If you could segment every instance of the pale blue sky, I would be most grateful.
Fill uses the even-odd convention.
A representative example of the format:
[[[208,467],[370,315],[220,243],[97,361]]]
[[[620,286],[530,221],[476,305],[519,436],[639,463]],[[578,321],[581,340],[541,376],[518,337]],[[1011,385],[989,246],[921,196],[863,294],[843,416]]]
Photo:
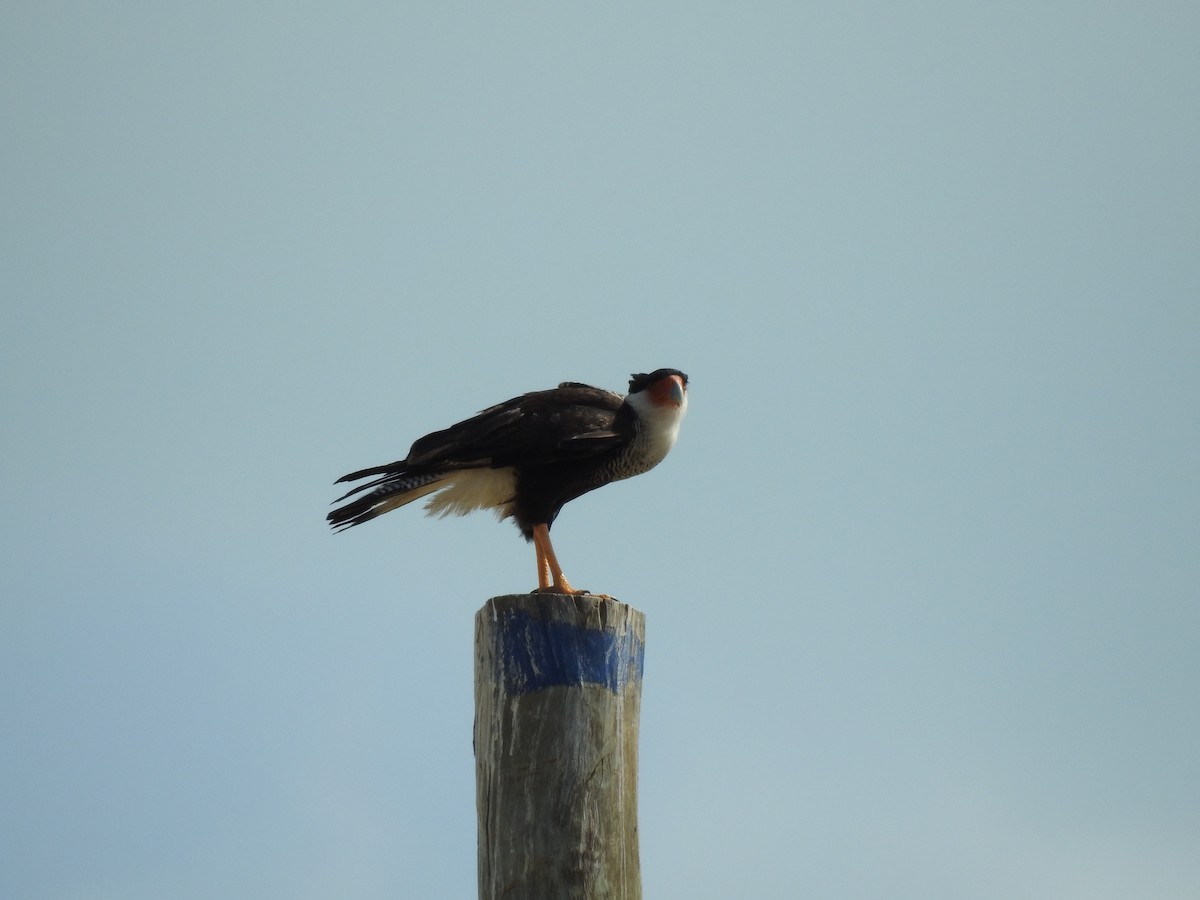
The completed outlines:
[[[641,749],[641,842],[646,897],[949,900],[1194,898],[1200,889],[1200,102],[1200,8],[1193,3],[523,4],[69,4],[9,3],[0,32],[0,361],[7,518],[0,554],[0,895],[7,898],[474,897],[475,823],[471,728],[472,614],[488,597],[534,586],[533,549],[487,516],[436,523],[408,509],[336,537],[323,524],[337,475],[402,456],[414,438],[509,396],[572,379],[622,389],[630,372],[672,365],[691,375],[691,409],[676,450],[659,470],[572,503],[556,523],[555,544],[571,581],[634,603],[649,617]]]

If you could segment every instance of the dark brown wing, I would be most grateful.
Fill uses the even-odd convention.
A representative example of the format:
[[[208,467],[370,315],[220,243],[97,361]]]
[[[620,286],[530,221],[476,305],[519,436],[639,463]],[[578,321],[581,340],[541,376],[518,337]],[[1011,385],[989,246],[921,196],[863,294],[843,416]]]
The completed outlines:
[[[618,394],[585,385],[569,383],[554,389],[526,394],[492,407],[465,421],[421,438],[414,443],[406,461],[408,469],[458,468],[476,466],[538,465],[568,458],[580,458],[603,453],[627,439],[632,424],[619,414],[624,399]]]

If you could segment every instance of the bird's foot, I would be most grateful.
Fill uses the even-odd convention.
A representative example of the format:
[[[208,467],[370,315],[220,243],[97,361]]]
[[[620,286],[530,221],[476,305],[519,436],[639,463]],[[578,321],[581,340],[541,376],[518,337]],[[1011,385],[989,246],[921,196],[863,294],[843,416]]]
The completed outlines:
[[[534,588],[530,593],[533,594],[551,594],[573,596],[588,596],[609,601],[614,601],[617,599],[610,595],[604,594],[596,594],[585,589],[573,589],[569,585],[559,586],[552,585],[547,587]]]
[[[567,595],[580,595],[589,593],[585,590],[574,589],[559,568],[556,574],[557,565],[553,566],[547,566],[540,581],[540,585],[535,593],[549,593]]]
[[[575,596],[580,596],[590,594],[588,590],[572,588],[568,583],[561,585],[551,585],[544,587],[535,588],[529,593],[540,594],[551,594]]]

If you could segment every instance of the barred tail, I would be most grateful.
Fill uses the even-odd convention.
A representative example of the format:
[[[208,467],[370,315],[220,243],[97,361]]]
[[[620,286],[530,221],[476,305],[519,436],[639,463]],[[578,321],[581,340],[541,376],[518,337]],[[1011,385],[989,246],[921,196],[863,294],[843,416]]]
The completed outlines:
[[[391,467],[380,467],[353,473],[338,480],[342,482],[374,474],[382,474],[380,478],[355,488],[338,498],[337,502],[365,491],[370,491],[362,496],[330,512],[327,516],[328,523],[337,531],[361,524],[387,512],[421,498],[445,486],[444,479],[451,473],[441,472],[414,474]]]

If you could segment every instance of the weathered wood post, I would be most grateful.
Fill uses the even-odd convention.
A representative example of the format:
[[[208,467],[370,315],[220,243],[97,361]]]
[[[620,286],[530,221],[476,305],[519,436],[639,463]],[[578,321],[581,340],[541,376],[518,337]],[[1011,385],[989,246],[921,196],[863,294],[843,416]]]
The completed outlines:
[[[477,781],[479,898],[485,900],[638,900],[642,897],[637,828],[637,750],[644,643],[644,614],[623,603],[594,595],[523,594],[493,597],[476,613],[475,716],[474,739]]]

